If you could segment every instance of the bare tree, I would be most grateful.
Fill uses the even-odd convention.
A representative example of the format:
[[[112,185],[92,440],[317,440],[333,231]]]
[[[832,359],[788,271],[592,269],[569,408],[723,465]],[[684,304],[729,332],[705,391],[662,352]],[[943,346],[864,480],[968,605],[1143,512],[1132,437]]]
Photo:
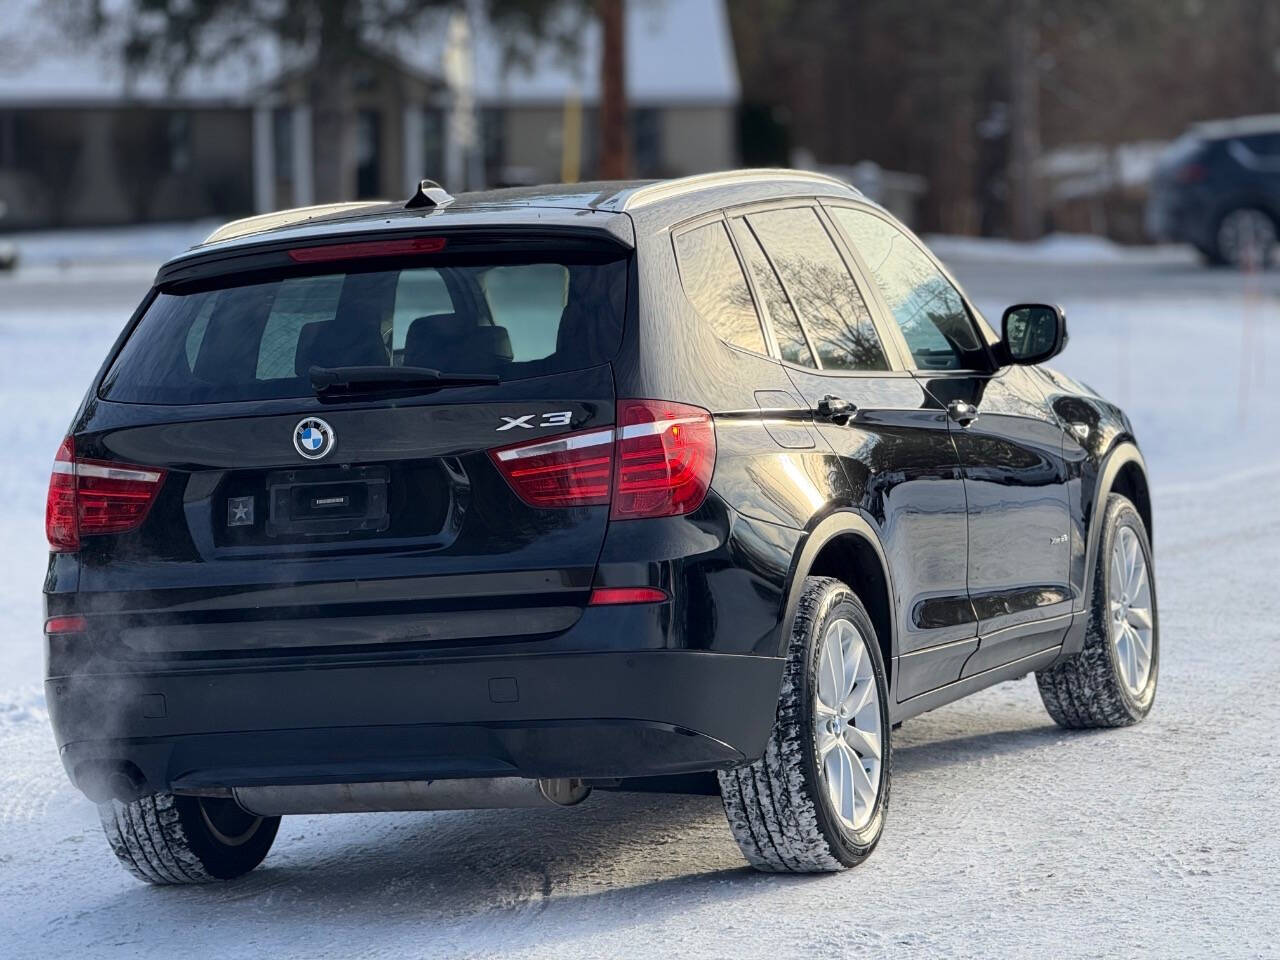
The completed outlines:
[[[628,135],[629,131],[625,77],[625,21],[624,0],[597,0],[596,7],[601,26],[600,177],[604,179],[621,179],[627,177],[630,169]]]
[[[194,68],[210,66],[249,49],[263,36],[274,37],[284,46],[310,54],[309,91],[316,143],[324,146],[316,151],[315,183],[318,200],[349,199],[355,188],[356,112],[352,96],[354,67],[373,37],[418,29],[433,17],[465,8],[466,0],[139,0],[121,4],[97,0],[55,0],[65,25],[85,37],[124,36],[119,53],[130,69],[159,71],[174,83]],[[535,48],[552,45],[568,51],[576,47],[583,15],[595,15],[594,0],[477,0],[503,40],[509,63],[527,59]],[[603,130],[615,135],[613,118],[621,114],[625,125],[625,91],[620,82],[622,0],[601,0],[600,13],[617,20],[613,43],[606,43],[603,76],[610,86]],[[621,164],[625,169],[625,135]]]
[[[1013,0],[1008,30],[1009,40],[1008,64],[1010,97],[1009,111],[1009,168],[1011,232],[1014,239],[1027,240],[1038,238],[1043,230],[1043,211],[1038,173],[1040,153],[1039,86],[1039,0]]]

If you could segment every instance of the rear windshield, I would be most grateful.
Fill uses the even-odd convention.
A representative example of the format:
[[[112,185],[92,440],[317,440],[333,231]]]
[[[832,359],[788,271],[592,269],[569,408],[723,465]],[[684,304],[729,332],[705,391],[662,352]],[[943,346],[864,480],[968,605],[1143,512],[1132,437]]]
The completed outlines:
[[[446,374],[496,374],[503,380],[521,379],[585,368],[612,359],[621,339],[626,281],[626,259],[539,253],[535,258],[503,257],[502,262],[439,264],[290,276],[259,282],[157,294],[105,376],[101,396],[114,401],[165,404],[193,404],[310,396],[313,392],[309,375],[311,367],[408,366],[431,368]]]

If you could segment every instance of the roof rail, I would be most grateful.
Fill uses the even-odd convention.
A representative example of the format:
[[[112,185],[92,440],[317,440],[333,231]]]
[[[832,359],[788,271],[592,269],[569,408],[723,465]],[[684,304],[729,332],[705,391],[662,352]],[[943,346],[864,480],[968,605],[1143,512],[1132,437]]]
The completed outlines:
[[[839,187],[859,195],[860,191],[839,178],[818,172],[778,168],[758,168],[723,171],[661,181],[635,189],[623,196],[620,209],[625,211],[711,187],[770,182],[781,180],[818,183]]]
[[[319,217],[363,207],[381,205],[386,201],[348,201],[287,209],[253,216],[228,222],[217,228],[202,241],[201,245],[209,244],[295,224]]]

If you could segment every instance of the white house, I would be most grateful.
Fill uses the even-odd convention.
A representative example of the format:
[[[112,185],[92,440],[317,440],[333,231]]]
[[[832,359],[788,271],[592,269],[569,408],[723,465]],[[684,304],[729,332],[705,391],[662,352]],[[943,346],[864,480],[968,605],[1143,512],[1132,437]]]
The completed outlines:
[[[89,47],[66,36],[37,0],[0,0],[0,199],[8,208],[6,227],[117,223],[234,215],[308,203],[314,200],[314,160],[318,150],[305,93],[308,61],[267,38],[213,69],[190,71],[172,88],[156,75],[127,76],[109,38]],[[563,170],[589,180],[596,167],[595,118],[599,87],[599,30],[593,18],[584,19],[575,56],[539,50],[528,67],[503,68],[502,44],[485,22],[476,23],[462,46],[448,44],[457,22],[444,21],[416,33],[370,38],[353,81],[358,116],[356,197],[403,196],[422,176],[443,180],[451,189],[560,180]],[[628,0],[626,61],[634,172],[638,176],[683,175],[735,165],[739,84],[724,0]],[[579,147],[566,158],[566,141]]]

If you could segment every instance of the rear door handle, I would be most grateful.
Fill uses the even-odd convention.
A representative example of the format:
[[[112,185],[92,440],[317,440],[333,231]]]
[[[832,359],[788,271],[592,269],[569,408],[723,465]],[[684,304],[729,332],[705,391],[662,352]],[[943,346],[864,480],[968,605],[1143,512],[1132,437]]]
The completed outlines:
[[[817,403],[817,410],[820,415],[836,424],[845,424],[856,414],[857,410],[856,404],[833,395],[827,395]]]
[[[947,412],[949,417],[961,426],[969,426],[978,416],[978,410],[976,406],[963,400],[952,400],[947,406]]]

